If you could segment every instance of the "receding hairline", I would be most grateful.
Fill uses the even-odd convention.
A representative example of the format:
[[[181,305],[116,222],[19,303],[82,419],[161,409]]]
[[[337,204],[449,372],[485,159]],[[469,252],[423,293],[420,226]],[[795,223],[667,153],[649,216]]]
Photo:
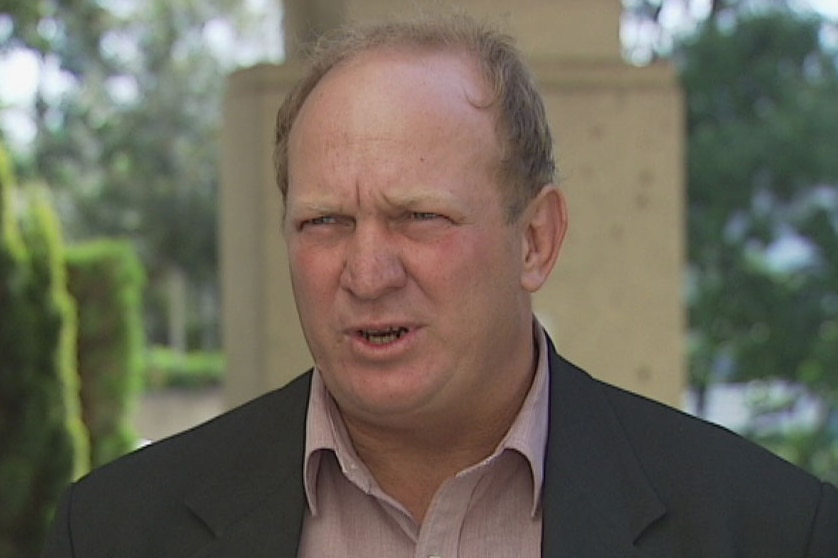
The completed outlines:
[[[308,49],[307,71],[286,99],[277,115],[277,137],[275,153],[276,177],[284,198],[287,193],[288,179],[287,139],[302,107],[319,84],[331,71],[369,52],[388,50],[420,53],[424,51],[462,54],[475,71],[486,98],[469,100],[475,107],[490,111],[501,150],[499,165],[499,186],[504,188],[509,198],[509,216],[513,219],[544,185],[555,182],[555,170],[551,134],[545,116],[543,101],[535,86],[535,80],[513,37],[495,23],[473,18],[458,10],[453,13],[420,13],[419,17],[386,23],[344,27],[328,32]]]
[[[457,60],[470,70],[472,79],[468,80],[474,87],[463,87],[462,94],[465,101],[477,110],[487,112],[493,121],[494,136],[500,157],[505,156],[506,146],[503,140],[501,116],[498,107],[499,93],[482,67],[481,60],[478,53],[466,43],[448,42],[425,43],[405,41],[397,41],[390,43],[376,43],[354,51],[338,59],[319,75],[307,89],[295,108],[293,117],[288,123],[284,154],[286,167],[290,167],[290,154],[288,150],[293,135],[301,116],[312,99],[320,88],[327,86],[329,81],[343,70],[358,64],[376,63],[375,57],[390,55],[401,59],[410,64],[427,57],[442,56]]]
[[[489,94],[490,102],[475,104],[480,108],[489,108],[501,94],[499,84],[492,80],[495,68],[487,61],[479,46],[483,42],[490,42],[514,50],[514,39],[497,27],[485,22],[475,25],[473,20],[459,12],[455,12],[450,20],[425,19],[424,13],[420,19],[409,19],[376,25],[372,24],[355,27],[339,28],[333,31],[334,35],[326,34],[312,46],[307,57],[314,61],[307,73],[307,77],[317,77],[299,101],[291,126],[299,111],[311,94],[325,78],[335,70],[350,64],[369,54],[385,52],[412,54],[448,54],[461,57],[475,71],[480,83]],[[335,52],[336,46],[345,45],[349,48],[341,53]],[[370,35],[366,34],[371,30],[376,31]],[[488,35],[492,37],[492,41],[487,40]]]
[[[399,95],[418,96],[425,99],[421,113],[410,109],[409,113],[423,115],[411,125],[419,127],[427,124],[446,134],[450,133],[448,126],[451,121],[460,122],[452,129],[458,131],[468,130],[468,136],[461,136],[460,140],[472,145],[480,145],[479,154],[494,180],[498,179],[504,147],[498,128],[498,116],[494,109],[493,94],[474,57],[463,49],[428,46],[385,45],[356,53],[331,67],[316,83],[301,102],[288,132],[286,159],[289,191],[292,161],[299,161],[299,154],[292,158],[294,146],[325,122],[333,122],[334,114],[319,120],[322,98],[342,99],[348,96],[366,99],[376,92],[358,94],[352,90],[359,87],[365,93],[366,75],[375,80],[380,76],[402,76],[404,86],[395,85],[394,89],[403,91]],[[396,103],[397,111],[404,114],[406,106],[414,107],[412,98],[406,97]],[[400,204],[407,205],[415,199],[430,197],[427,193],[414,193]],[[381,107],[375,102],[370,111],[378,111]],[[349,72],[351,76],[343,77],[344,72]],[[354,73],[359,67],[361,74]],[[465,109],[469,114],[459,112]]]
[[[424,58],[431,59],[438,56],[460,62],[470,73],[470,79],[464,81],[468,86],[461,87],[464,100],[476,109],[489,111],[498,127],[500,116],[495,109],[498,99],[498,95],[482,70],[479,58],[465,47],[438,45],[409,45],[395,44],[393,45],[382,45],[355,52],[337,62],[321,75],[300,101],[289,127],[289,136],[309,101],[324,84],[338,73],[355,65],[376,63],[375,57],[392,55],[394,60],[411,65]],[[497,140],[502,139],[496,130]]]

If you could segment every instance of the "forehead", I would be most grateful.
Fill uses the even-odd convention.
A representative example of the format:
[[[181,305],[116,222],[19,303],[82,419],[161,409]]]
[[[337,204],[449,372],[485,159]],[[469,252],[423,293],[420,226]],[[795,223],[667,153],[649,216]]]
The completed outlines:
[[[392,45],[388,46],[376,46],[361,50],[348,56],[340,61],[323,74],[314,87],[312,92],[331,82],[346,78],[352,81],[355,72],[384,70],[405,73],[412,71],[416,74],[424,72],[438,75],[443,82],[462,85],[466,83],[469,94],[482,102],[488,90],[476,55],[469,52],[463,47],[455,46]]]
[[[493,166],[501,157],[489,92],[472,58],[458,51],[382,49],[362,53],[342,63],[326,74],[308,96],[294,122],[288,141],[288,168],[289,186],[302,174],[308,179],[315,175],[348,175],[364,164],[376,164],[376,172],[405,172],[405,160],[427,159],[428,164],[465,167],[467,163]]]
[[[494,122],[491,106],[491,94],[480,73],[475,59],[461,50],[448,50],[400,47],[375,49],[361,52],[338,64],[324,75],[303,102],[291,128],[289,140],[301,135],[300,129],[322,132],[343,125],[361,125],[365,123],[372,127],[382,123],[384,119],[397,125],[414,125],[446,121],[453,117]],[[409,117],[418,117],[418,121],[408,122]]]

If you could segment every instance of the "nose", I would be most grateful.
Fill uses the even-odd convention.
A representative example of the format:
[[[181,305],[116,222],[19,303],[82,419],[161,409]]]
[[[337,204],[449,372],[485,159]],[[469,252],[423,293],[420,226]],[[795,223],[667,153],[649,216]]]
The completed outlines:
[[[341,276],[341,286],[359,299],[375,300],[405,285],[407,276],[400,254],[392,236],[392,232],[383,227],[373,223],[359,224],[355,228],[351,240],[347,245],[346,261]]]

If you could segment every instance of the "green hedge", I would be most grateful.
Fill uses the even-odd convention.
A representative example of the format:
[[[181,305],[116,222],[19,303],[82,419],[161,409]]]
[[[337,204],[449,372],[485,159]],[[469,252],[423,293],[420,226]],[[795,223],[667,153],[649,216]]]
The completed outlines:
[[[130,423],[135,401],[142,384],[144,346],[145,342],[142,321],[142,291],[145,281],[144,271],[135,250],[127,241],[103,240],[71,247],[67,252],[68,286],[78,305],[78,367],[81,384],[82,417],[90,435],[91,463],[94,467],[102,465],[134,449],[139,440]]]
[[[215,387],[220,385],[226,368],[226,363],[222,354],[218,352],[195,352],[183,353],[163,347],[153,347],[147,352],[146,367],[146,389],[181,388]]]
[[[68,483],[87,469],[87,447],[79,411],[77,378],[75,368],[75,327],[72,302],[67,292],[63,264],[63,247],[58,220],[45,193],[37,192],[29,198],[20,223],[12,201],[13,178],[5,151],[0,147],[0,465],[0,558],[37,556],[59,495]]]

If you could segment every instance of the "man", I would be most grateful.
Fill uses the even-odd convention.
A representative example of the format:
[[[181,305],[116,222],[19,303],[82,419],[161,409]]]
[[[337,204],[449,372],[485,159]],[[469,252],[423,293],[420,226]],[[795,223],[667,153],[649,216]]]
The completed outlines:
[[[70,488],[63,499],[45,557],[393,556],[708,557],[838,557],[838,491],[723,430],[596,381],[558,356],[532,312],[531,296],[549,276],[568,226],[564,196],[553,183],[552,142],[534,82],[507,38],[464,18],[353,29],[321,47],[308,74],[279,110],[277,133],[277,177],[285,203],[284,227],[295,299],[316,369],[291,384],[189,432],[146,448],[103,468]]]

